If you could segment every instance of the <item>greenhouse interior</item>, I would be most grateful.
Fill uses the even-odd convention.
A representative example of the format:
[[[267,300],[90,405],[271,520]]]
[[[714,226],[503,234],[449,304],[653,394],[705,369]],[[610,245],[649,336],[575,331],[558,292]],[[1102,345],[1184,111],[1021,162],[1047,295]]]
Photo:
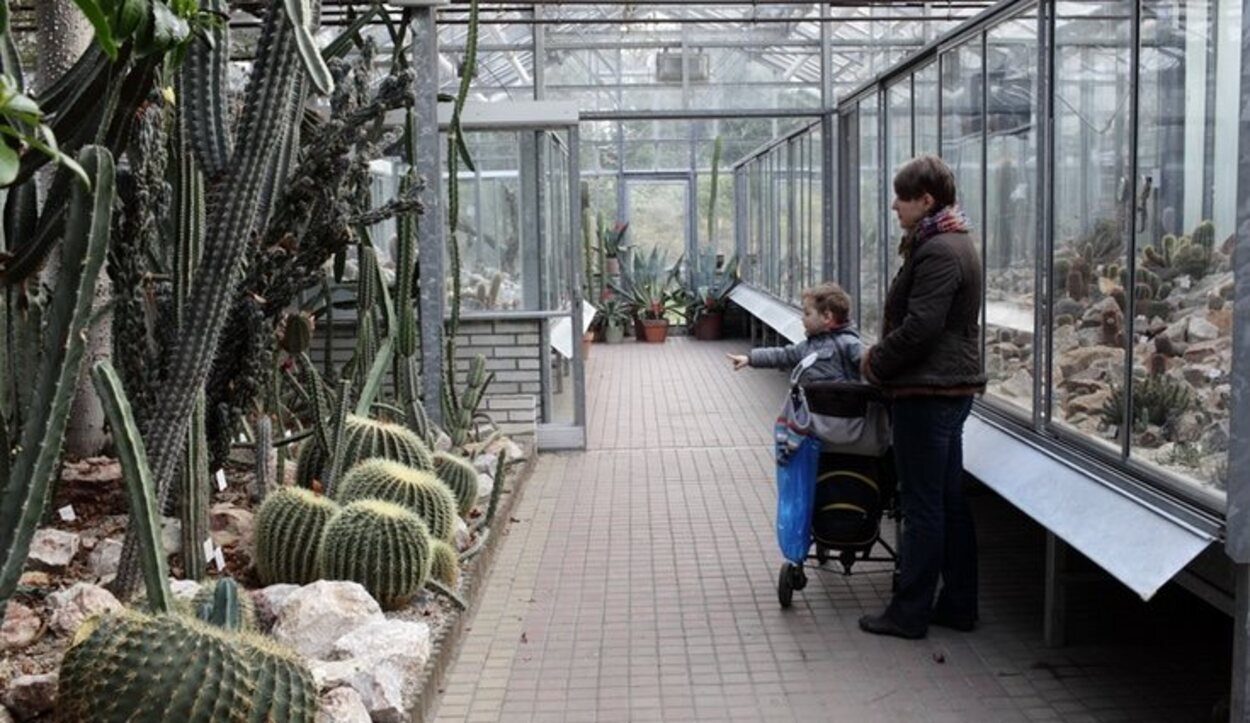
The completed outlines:
[[[825,721],[829,722],[1250,721],[1250,0],[722,0],[469,0],[0,0],[0,721]]]

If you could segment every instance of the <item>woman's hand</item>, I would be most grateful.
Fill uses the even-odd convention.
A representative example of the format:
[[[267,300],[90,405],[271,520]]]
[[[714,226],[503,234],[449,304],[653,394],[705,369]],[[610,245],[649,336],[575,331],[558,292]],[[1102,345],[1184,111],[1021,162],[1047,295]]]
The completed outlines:
[[[868,347],[861,356],[860,367],[861,378],[876,385],[879,382],[871,372],[869,363],[875,347]]]
[[[749,362],[749,357],[745,355],[727,354],[726,356],[730,359],[733,365],[733,369],[736,371],[748,366]]]

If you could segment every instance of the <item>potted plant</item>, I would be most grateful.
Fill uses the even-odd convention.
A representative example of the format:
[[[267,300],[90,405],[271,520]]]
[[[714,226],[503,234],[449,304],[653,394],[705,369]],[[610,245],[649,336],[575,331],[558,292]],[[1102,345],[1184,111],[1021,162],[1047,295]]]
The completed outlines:
[[[604,300],[598,305],[599,317],[603,320],[604,340],[610,344],[623,342],[625,325],[630,321],[631,311],[626,303],[617,298],[613,297]]]
[[[619,256],[625,247],[625,237],[629,224],[625,222],[616,222],[610,229],[605,226],[602,214],[598,218],[598,232],[601,254],[602,252],[601,270],[606,276],[620,274]]]
[[[630,253],[629,258],[630,263],[622,267],[620,280],[612,283],[612,289],[628,302],[635,314],[635,336],[640,340],[644,338],[643,321],[649,312],[653,321],[664,315],[658,310],[669,309],[681,314],[685,308],[679,303],[684,292],[679,283],[682,256],[670,266],[667,261],[667,255],[657,247],[653,247],[649,254]]]
[[[737,256],[732,254],[720,271],[706,271],[714,268],[716,262],[715,251],[711,250],[711,254],[703,254],[700,265],[695,274],[695,283],[690,293],[691,302],[687,309],[686,315],[691,321],[695,338],[699,340],[715,340],[720,339],[723,313],[728,304],[729,294],[739,281],[738,268],[739,264]]]

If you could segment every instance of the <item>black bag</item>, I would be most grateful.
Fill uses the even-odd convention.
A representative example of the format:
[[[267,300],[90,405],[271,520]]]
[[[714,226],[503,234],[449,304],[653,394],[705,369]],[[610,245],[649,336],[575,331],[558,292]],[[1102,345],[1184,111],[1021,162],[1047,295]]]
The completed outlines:
[[[885,459],[839,453],[823,453],[820,457],[812,518],[812,532],[814,540],[829,549],[861,551],[870,548],[877,538],[883,513],[894,492],[893,479]]]

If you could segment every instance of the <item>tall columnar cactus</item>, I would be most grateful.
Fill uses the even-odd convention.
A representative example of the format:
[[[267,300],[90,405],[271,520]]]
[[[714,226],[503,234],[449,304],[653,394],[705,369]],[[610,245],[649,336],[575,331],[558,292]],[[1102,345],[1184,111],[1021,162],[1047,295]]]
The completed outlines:
[[[92,618],[81,626],[61,664],[56,713],[61,721],[136,722],[179,721],[202,723],[269,721],[313,722],[318,708],[317,689],[310,672],[294,653],[265,638],[223,630],[190,618],[174,615],[148,616],[131,610]]]
[[[454,537],[456,514],[456,501],[448,487],[431,472],[415,469],[389,460],[371,459],[354,466],[343,479],[335,498],[338,502],[345,505],[359,500],[376,499],[398,504],[414,512],[425,522],[434,538],[450,542]]]
[[[459,557],[455,549],[449,544],[440,540],[431,540],[432,560],[430,578],[441,583],[454,591],[459,584],[460,574]]]
[[[262,503],[256,515],[255,546],[255,560],[259,576],[264,584],[286,583],[303,585],[318,579],[318,556],[323,533],[328,522],[339,511],[339,505],[322,495],[298,487],[282,487],[267,497]]]
[[[458,512],[463,517],[468,517],[478,497],[478,477],[476,469],[470,461],[457,455],[437,450],[433,455],[434,469],[437,476],[451,491],[456,499]]]
[[[455,386],[454,363],[447,366],[442,393],[442,401],[443,425],[455,446],[463,445],[473,428],[478,409],[487,389],[494,378],[494,372],[487,372],[485,366],[485,357],[478,353],[470,362],[464,391],[458,394]]]
[[[262,414],[257,421],[256,430],[256,439],[254,451],[254,486],[252,497],[254,501],[260,501],[267,497],[273,489],[275,483],[273,477],[274,470],[270,466],[271,459],[274,455],[274,451],[272,435],[272,421],[268,414]]]
[[[206,564],[202,544],[209,536],[209,511],[211,500],[211,481],[208,466],[208,453],[204,413],[205,396],[202,389],[197,397],[191,421],[188,443],[179,472],[180,488],[178,501],[181,525],[181,552],[186,579],[199,580],[205,578]]]
[[[160,506],[167,509],[198,390],[204,386],[232,303],[246,252],[259,216],[258,198],[269,176],[276,172],[277,150],[286,131],[290,104],[303,102],[296,92],[302,70],[296,44],[296,29],[281,0],[269,1],[253,69],[229,162],[219,170],[200,158],[211,178],[207,196],[208,225],[203,254],[190,288],[186,317],[182,319],[166,357],[167,379],[154,400],[152,418],[144,432],[151,454],[153,477],[158,481]],[[211,128],[217,137],[225,119],[222,89],[197,85],[197,77],[189,72],[183,76],[183,97],[199,97],[212,99],[199,109],[213,108],[211,115],[187,126],[195,146],[198,129]],[[124,593],[133,587],[136,566],[134,534],[129,534],[115,586]],[[230,52],[228,43],[219,43],[207,51],[211,57]],[[319,12],[320,0],[307,0],[313,13]]]
[[[115,189],[113,159],[105,149],[87,146],[80,155],[80,163],[93,183],[89,189],[75,182],[70,199],[56,292],[43,314],[43,323],[29,331],[37,362],[25,367],[25,374],[33,374],[33,380],[26,386],[21,428],[6,431],[4,439],[17,438],[16,453],[11,454],[7,443],[2,446],[4,460],[0,467],[0,617],[19,580],[37,524],[48,500],[48,488],[60,456],[70,406],[83,356],[84,336],[89,320],[96,281],[107,249]]]
[[[430,539],[426,526],[417,515],[405,507],[376,499],[364,499],[345,506],[327,525],[321,548],[321,575],[327,579],[355,581],[363,585],[384,609],[396,609],[408,603],[424,585],[429,577],[432,558]]]
[[[246,592],[242,592],[236,582],[230,576],[204,584],[190,601],[191,611],[196,618],[222,629],[236,631],[253,631],[257,629],[254,602]]]
[[[433,468],[431,454],[422,441],[411,431],[400,425],[378,421],[354,415],[348,415],[344,430],[344,442],[342,448],[342,468],[348,470],[365,459],[380,458],[392,460],[417,469],[429,470]],[[315,443],[304,443],[300,453],[296,474],[298,484],[303,487],[311,487],[314,480],[322,480],[330,457]]]

